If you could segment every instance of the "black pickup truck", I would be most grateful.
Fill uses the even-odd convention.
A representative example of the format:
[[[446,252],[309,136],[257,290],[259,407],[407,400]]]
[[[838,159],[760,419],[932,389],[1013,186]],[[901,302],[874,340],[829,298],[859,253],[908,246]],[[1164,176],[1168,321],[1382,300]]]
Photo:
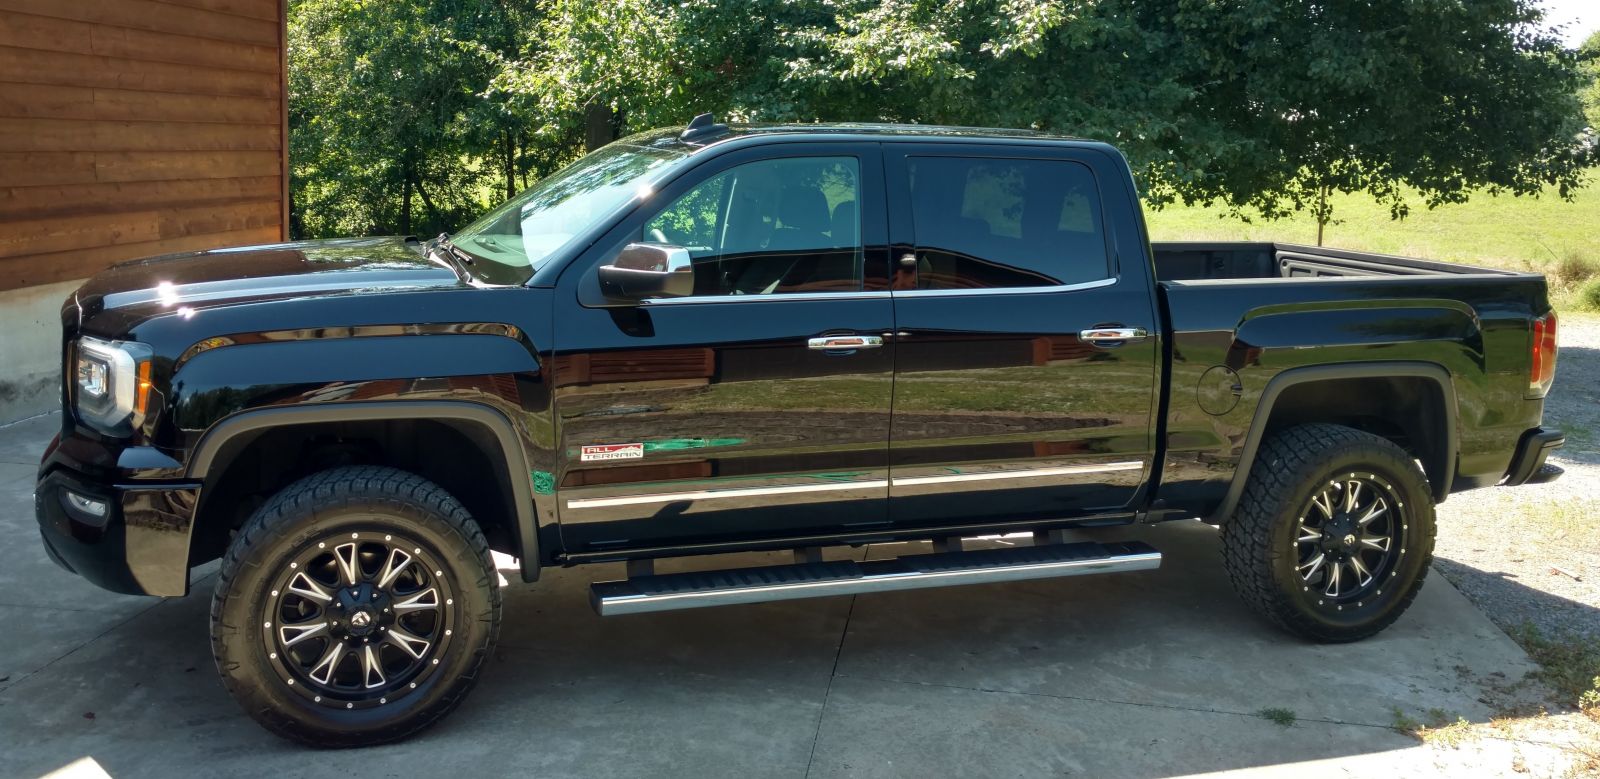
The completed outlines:
[[[474,682],[497,636],[502,604],[491,549],[514,557],[526,582],[548,567],[623,561],[627,578],[592,585],[592,605],[605,615],[804,597],[1150,569],[1161,553],[1137,538],[1137,524],[1191,518],[1219,525],[1224,565],[1247,606],[1288,631],[1314,641],[1359,640],[1394,622],[1421,588],[1433,549],[1435,504],[1460,489],[1550,481],[1561,473],[1544,458],[1564,437],[1540,424],[1555,365],[1555,324],[1543,277],[1393,257],[1272,244],[1150,244],[1129,166],[1111,145],[1029,132],[890,125],[723,126],[701,116],[686,129],[637,134],[592,153],[450,236],[300,242],[161,257],[119,265],[92,278],[63,305],[63,425],[40,466],[35,508],[47,551],[59,564],[112,591],[183,596],[195,566],[222,558],[213,596],[211,642],[226,688],[269,730],[315,745],[356,745],[402,738],[445,715]],[[657,558],[793,549],[794,564],[670,574],[654,573]],[[824,548],[893,542],[903,556],[862,563]],[[1074,528],[1128,525],[1124,539],[1083,541]],[[971,538],[1016,532],[1033,542],[975,549]]]

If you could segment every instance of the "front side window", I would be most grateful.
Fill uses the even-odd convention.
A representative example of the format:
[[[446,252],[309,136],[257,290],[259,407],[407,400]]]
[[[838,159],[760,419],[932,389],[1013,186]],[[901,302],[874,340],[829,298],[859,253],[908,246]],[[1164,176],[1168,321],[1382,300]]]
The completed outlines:
[[[859,162],[855,157],[798,157],[745,163],[716,174],[667,205],[645,223],[635,240],[672,244],[686,248],[693,259],[696,295],[751,295],[853,291],[861,289],[862,251],[860,236],[861,188]]]
[[[1071,161],[989,158],[911,157],[908,161],[914,227],[917,246],[916,289],[963,289],[1041,287],[1079,283],[1107,278],[1110,272],[1094,177],[1086,166]]]

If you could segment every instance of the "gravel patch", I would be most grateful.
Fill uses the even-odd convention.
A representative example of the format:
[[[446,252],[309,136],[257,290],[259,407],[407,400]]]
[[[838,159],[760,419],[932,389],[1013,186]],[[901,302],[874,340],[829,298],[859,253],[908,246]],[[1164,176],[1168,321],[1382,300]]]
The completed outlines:
[[[1564,314],[1560,326],[1561,348],[1556,382],[1545,406],[1545,423],[1567,431],[1569,441],[1551,460],[1567,470],[1556,483],[1515,488],[1488,488],[1456,494],[1439,507],[1436,568],[1504,630],[1512,631],[1530,623],[1545,636],[1583,637],[1600,642],[1600,436],[1600,318]]]

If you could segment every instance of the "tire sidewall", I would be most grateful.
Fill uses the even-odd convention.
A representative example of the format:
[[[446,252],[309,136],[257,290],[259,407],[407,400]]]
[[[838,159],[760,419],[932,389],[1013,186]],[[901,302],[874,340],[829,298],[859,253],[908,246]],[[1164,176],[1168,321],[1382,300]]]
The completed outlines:
[[[299,511],[278,517],[238,561],[234,575],[219,579],[216,611],[222,627],[214,651],[224,681],[244,708],[254,715],[274,718],[282,731],[314,734],[316,742],[333,745],[377,743],[404,735],[428,723],[452,706],[473,678],[493,635],[497,605],[492,563],[474,553],[471,545],[450,523],[417,506],[378,496],[355,494],[334,507]],[[319,542],[344,537],[353,532],[387,532],[413,540],[441,565],[454,602],[447,611],[450,640],[439,650],[438,663],[414,688],[383,705],[361,709],[342,709],[314,702],[292,689],[273,665],[267,648],[271,640],[262,618],[268,610],[273,582],[290,561]]]

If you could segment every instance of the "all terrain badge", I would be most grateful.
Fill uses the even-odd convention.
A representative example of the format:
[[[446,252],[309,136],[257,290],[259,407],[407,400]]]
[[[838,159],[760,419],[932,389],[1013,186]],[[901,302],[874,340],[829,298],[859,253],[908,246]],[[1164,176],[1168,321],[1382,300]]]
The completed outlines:
[[[631,459],[641,459],[644,455],[644,443],[628,443],[627,444],[593,445],[581,447],[581,453],[580,460],[584,462]]]

